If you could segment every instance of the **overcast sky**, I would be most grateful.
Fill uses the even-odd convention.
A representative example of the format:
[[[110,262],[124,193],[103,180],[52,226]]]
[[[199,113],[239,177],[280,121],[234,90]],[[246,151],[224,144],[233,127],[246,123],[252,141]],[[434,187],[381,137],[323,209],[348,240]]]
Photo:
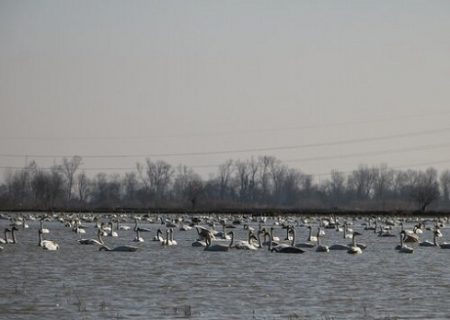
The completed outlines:
[[[107,172],[125,172],[106,168],[132,168],[147,155],[155,160],[163,159],[173,164],[184,163],[206,176],[227,158],[242,159],[265,154],[275,156],[292,166],[311,174],[327,173],[332,169],[348,171],[361,164],[376,165],[385,163],[393,167],[426,168],[429,164],[441,169],[450,167],[450,1],[100,1],[0,1],[0,167],[22,166],[33,158],[43,167],[49,167],[63,156],[79,155],[83,157],[83,166],[93,175],[92,167]]]

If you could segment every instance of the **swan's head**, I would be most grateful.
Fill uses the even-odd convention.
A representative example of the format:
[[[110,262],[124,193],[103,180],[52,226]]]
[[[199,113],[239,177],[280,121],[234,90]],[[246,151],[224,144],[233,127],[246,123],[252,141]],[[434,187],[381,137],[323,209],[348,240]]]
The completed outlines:
[[[354,231],[353,234],[353,236],[358,236],[362,235],[362,234],[356,231]]]

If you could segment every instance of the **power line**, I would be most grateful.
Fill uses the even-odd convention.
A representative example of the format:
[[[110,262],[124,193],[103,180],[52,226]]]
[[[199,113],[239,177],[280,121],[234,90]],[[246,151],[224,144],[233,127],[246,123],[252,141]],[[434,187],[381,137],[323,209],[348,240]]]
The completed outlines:
[[[355,144],[363,142],[378,141],[389,140],[393,139],[414,137],[424,135],[428,135],[450,131],[450,127],[437,129],[420,131],[381,136],[369,138],[360,138],[339,140],[328,142],[293,145],[286,146],[253,148],[243,149],[236,149],[212,151],[198,152],[165,153],[146,154],[122,155],[81,155],[82,158],[95,158],[99,159],[116,158],[135,158],[158,157],[178,157],[193,156],[216,155],[225,154],[246,153],[274,151],[300,149],[312,148],[328,146],[332,146],[350,144]],[[0,157],[9,158],[22,158],[27,156],[34,158],[57,158],[72,157],[67,155],[60,155],[12,154],[0,154]]]
[[[258,133],[271,132],[277,132],[293,130],[312,129],[358,125],[400,120],[420,118],[449,115],[450,111],[440,111],[432,113],[428,112],[424,113],[405,116],[390,116],[390,117],[358,121],[335,122],[324,124],[318,124],[277,128],[267,128],[251,130],[239,130],[215,132],[186,133],[171,135],[136,136],[120,136],[100,137],[96,136],[74,137],[17,137],[9,137],[1,136],[0,140],[28,140],[37,141],[41,140],[56,141],[79,140],[130,140],[166,139],[188,138],[197,137],[205,137],[231,135],[237,135]]]

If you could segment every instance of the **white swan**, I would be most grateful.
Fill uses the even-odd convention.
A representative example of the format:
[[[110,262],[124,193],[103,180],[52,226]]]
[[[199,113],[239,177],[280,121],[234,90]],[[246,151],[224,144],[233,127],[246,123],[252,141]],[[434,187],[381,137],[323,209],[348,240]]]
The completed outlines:
[[[133,242],[144,242],[144,240],[140,235],[140,231],[138,228],[136,231],[136,235],[134,239],[133,238]]]
[[[356,245],[356,242],[355,237],[362,234],[357,232],[353,232],[352,237],[352,244],[348,250],[347,253],[352,254],[360,254],[362,253],[362,249]]]
[[[399,250],[399,253],[413,253],[413,248],[409,247],[406,245],[404,245],[404,238],[405,234],[406,234],[404,230],[400,232],[400,245],[395,248],[395,249]]]
[[[162,235],[162,231],[159,229],[158,228],[156,236],[151,240],[155,241],[164,242],[165,240]]]
[[[231,236],[231,241],[229,247],[232,248],[242,250],[257,250],[257,247],[256,247],[248,242],[244,241],[234,241],[234,233],[235,232],[231,231],[227,233]]]
[[[428,247],[436,247],[438,246],[437,241],[437,231],[433,231],[433,241],[425,240],[419,243],[419,246]]]
[[[308,242],[317,242],[317,237],[312,235],[312,227],[310,226],[306,227],[309,229],[309,235],[307,239]]]
[[[43,234],[47,234],[50,233],[49,229],[45,228],[44,228],[43,224],[43,220],[40,220],[40,230],[41,230]]]
[[[280,244],[274,247],[272,247],[272,241],[270,241],[269,246],[269,251],[278,253],[299,254],[304,253],[304,250],[294,246],[295,242],[295,229],[292,229],[292,240],[291,245],[285,244]],[[272,226],[270,233],[270,237],[272,240],[273,232],[273,228]]]
[[[329,247],[325,245],[321,245],[320,243],[321,231],[320,233],[321,229],[319,226],[318,230],[317,235],[318,242],[317,240],[317,245],[316,252],[328,252],[330,251]]]
[[[205,239],[206,245],[204,251],[224,252],[228,251],[229,249],[229,245],[217,244],[212,244],[212,237],[208,234]]]
[[[80,244],[85,245],[102,245],[104,244],[101,235],[102,237],[102,231],[99,229],[98,228],[97,235],[97,239],[81,239],[77,240]],[[80,236],[81,238],[81,233]]]
[[[174,230],[173,228],[170,228],[170,238],[171,244],[172,246],[177,245],[177,241],[173,239],[175,238],[173,236]]]
[[[110,228],[110,232],[109,230],[108,236],[113,237],[118,237],[118,233],[114,231],[113,230],[113,223],[111,222],[109,222]]]
[[[39,230],[39,246],[43,248],[45,250],[51,251],[55,251],[59,249],[59,245],[57,242],[50,240],[44,240],[43,237],[41,230]]]
[[[172,234],[171,230],[173,229],[169,228],[171,229],[166,229],[166,237],[165,241],[161,242],[162,245],[167,246],[172,246],[178,244],[172,240]]]

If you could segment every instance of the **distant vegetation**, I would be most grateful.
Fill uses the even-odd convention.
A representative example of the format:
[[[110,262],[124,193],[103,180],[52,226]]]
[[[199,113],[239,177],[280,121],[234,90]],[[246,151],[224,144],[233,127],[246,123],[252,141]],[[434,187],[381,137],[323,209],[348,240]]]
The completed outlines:
[[[81,157],[76,156],[70,159],[64,158],[61,163],[49,169],[39,168],[34,161],[22,169],[7,172],[4,183],[0,187],[0,209],[37,209],[64,208],[70,209],[121,208],[184,208],[188,209],[253,208],[343,209],[352,210],[425,210],[429,208],[436,210],[445,210],[449,207],[450,171],[446,170],[440,174],[433,168],[422,170],[394,170],[386,166],[374,167],[361,166],[346,175],[333,170],[330,177],[319,182],[313,181],[313,177],[294,168],[290,168],[274,157],[264,156],[243,161],[229,160],[219,166],[217,172],[208,179],[203,179],[191,169],[185,166],[173,167],[165,161],[152,161],[148,158],[144,164],[138,163],[135,170],[122,175],[99,173],[91,179],[81,169]]]

